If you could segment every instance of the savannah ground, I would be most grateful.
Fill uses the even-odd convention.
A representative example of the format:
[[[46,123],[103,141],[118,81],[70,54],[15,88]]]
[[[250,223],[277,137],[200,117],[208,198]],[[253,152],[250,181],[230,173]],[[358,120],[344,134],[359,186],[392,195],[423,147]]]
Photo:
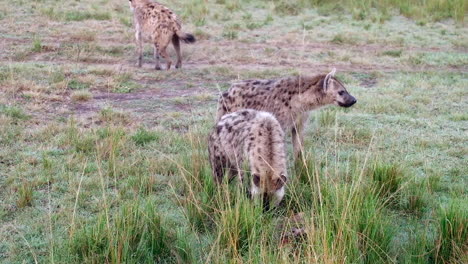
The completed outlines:
[[[164,0],[183,20],[184,31],[194,33],[198,40],[195,44],[182,46],[184,60],[182,70],[154,71],[151,46],[146,46],[144,68],[137,68],[131,16],[127,0],[79,1],[0,1],[0,221],[0,263],[397,263],[467,263],[468,211],[467,181],[468,77],[468,30],[465,19],[467,7],[465,1],[416,1],[419,5],[398,1],[283,1]],[[249,200],[235,183],[219,187],[213,184],[207,159],[206,136],[213,125],[217,95],[237,79],[268,78],[297,74],[327,73],[333,67],[338,68],[338,75],[359,102],[350,109],[331,107],[313,112],[306,130],[304,160],[295,165],[290,161],[288,191],[281,208],[266,212]],[[308,235],[281,242],[281,236],[299,223],[287,220],[300,211],[305,215],[304,227]]]

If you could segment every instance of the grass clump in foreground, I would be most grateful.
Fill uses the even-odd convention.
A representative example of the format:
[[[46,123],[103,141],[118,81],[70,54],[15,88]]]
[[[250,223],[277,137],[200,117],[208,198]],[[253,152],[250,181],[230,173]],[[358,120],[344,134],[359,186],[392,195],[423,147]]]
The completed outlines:
[[[435,259],[441,263],[461,263],[468,259],[467,253],[468,251],[468,205],[461,200],[454,200],[447,206],[445,208],[441,208],[438,214],[438,226],[439,236],[436,242]]]
[[[70,236],[70,241],[68,245],[68,249],[69,257],[75,261],[81,263],[165,263],[174,262],[178,257],[178,251],[182,252],[185,257],[190,250],[190,247],[182,248],[179,247],[185,243],[177,242],[178,246],[174,246],[177,241],[177,235],[165,226],[163,218],[158,214],[157,205],[151,201],[135,201],[123,206],[115,216],[110,216],[106,214],[102,214],[95,219],[97,220],[83,226]]]

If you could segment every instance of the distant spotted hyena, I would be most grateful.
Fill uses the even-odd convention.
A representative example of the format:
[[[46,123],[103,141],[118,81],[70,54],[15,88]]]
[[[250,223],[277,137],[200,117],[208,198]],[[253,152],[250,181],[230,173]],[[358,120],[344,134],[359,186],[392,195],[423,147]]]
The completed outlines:
[[[250,171],[252,176],[250,193],[254,196],[263,196],[264,205],[268,207],[271,201],[275,206],[279,203],[284,195],[284,186],[287,180],[286,161],[284,145],[284,134],[280,125],[276,119],[272,114],[266,112],[249,109],[245,109],[223,116],[219,121],[209,137],[209,148],[210,162],[216,182],[221,183],[226,172],[231,179],[237,175],[241,182],[244,174],[242,170],[244,161],[248,162]]]
[[[271,113],[276,117],[284,131],[291,131],[294,152],[296,157],[301,153],[303,138],[303,131],[304,124],[307,119],[309,111],[327,105],[333,104],[345,107],[349,107],[356,103],[356,99],[348,93],[343,83],[334,77],[335,68],[329,74],[319,75],[312,77],[298,76],[269,80],[248,80],[239,82],[232,85],[229,90],[223,93],[219,98],[218,105],[217,120],[227,113],[233,112],[243,108],[247,108],[265,111]]]
[[[154,47],[155,69],[160,70],[159,53],[166,61],[168,70],[170,69],[172,62],[167,53],[166,49],[171,39],[177,55],[176,69],[182,67],[182,61],[180,49],[180,39],[187,43],[191,43],[195,42],[195,37],[191,34],[181,32],[181,23],[176,14],[168,8],[158,3],[147,0],[129,0],[130,7],[133,12],[134,24],[136,33],[135,34],[137,43],[138,59],[138,66],[141,67],[143,54],[143,41],[145,40],[153,43]]]

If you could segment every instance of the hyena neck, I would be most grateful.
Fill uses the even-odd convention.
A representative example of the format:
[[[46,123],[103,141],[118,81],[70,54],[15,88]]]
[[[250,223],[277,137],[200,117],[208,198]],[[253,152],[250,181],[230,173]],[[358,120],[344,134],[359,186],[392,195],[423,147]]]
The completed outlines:
[[[326,77],[323,75],[318,75],[313,77],[309,77],[299,76],[297,80],[296,86],[299,93],[293,99],[295,102],[294,106],[295,106],[297,112],[300,114],[319,108],[326,105],[325,98],[325,94],[323,91],[323,79]]]

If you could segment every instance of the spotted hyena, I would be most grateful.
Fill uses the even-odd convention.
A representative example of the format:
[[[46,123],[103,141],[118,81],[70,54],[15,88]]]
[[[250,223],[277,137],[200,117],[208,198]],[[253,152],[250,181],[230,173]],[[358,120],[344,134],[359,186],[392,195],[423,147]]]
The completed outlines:
[[[235,83],[225,92],[219,98],[218,104],[217,121],[225,114],[245,108],[249,108],[269,112],[276,117],[284,131],[291,131],[294,152],[296,157],[301,153],[303,138],[303,130],[304,124],[307,119],[309,111],[327,105],[333,104],[344,107],[350,107],[358,101],[347,91],[343,83],[334,76],[336,70],[334,68],[330,73],[311,77],[305,76],[296,76],[279,79],[265,80],[248,80]]]
[[[176,69],[182,67],[182,61],[180,49],[180,40],[190,44],[196,41],[192,34],[185,33],[181,31],[181,23],[176,14],[168,8],[158,3],[147,0],[129,0],[130,7],[133,13],[135,31],[135,36],[137,44],[138,60],[138,66],[142,67],[143,47],[143,41],[148,41],[152,43],[154,49],[155,69],[160,70],[161,68],[159,58],[159,54],[166,60],[168,70],[170,69],[172,62],[167,53],[166,49],[172,39],[173,45],[177,55]]]
[[[266,112],[249,109],[245,109],[225,115],[221,118],[209,136],[209,148],[210,162],[216,183],[221,183],[225,174],[229,175],[230,180],[238,175],[240,181],[242,181],[244,174],[242,169],[244,161],[248,162],[251,176],[251,183],[250,194],[254,197],[263,196],[264,206],[268,208],[271,201],[275,206],[281,201],[285,191],[285,184],[287,180],[286,161],[284,145],[284,134],[282,129],[275,117],[271,114]]]

